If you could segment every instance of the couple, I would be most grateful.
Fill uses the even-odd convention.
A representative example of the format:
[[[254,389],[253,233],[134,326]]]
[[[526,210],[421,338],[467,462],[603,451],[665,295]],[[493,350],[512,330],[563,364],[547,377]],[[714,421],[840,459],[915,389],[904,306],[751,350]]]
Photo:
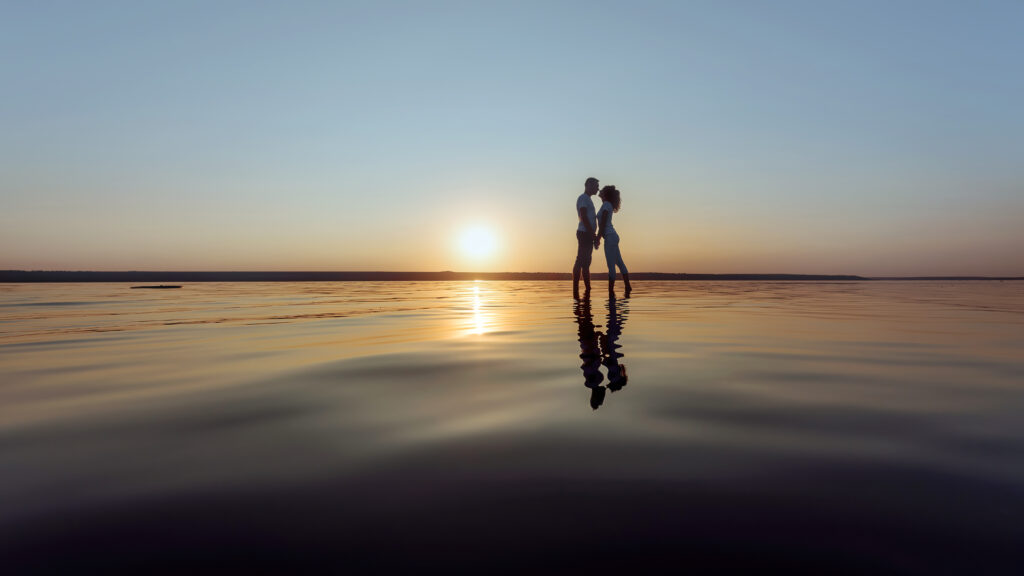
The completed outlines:
[[[622,346],[618,343],[628,312],[627,299],[616,300],[610,297],[608,301],[608,316],[603,335],[595,326],[589,298],[575,300],[574,308],[581,351],[579,356],[583,361],[581,367],[584,377],[584,385],[591,390],[590,403],[592,409],[597,410],[603,403],[607,391],[618,392],[629,382],[625,366],[618,361],[625,356],[619,350]],[[600,370],[601,365],[606,366],[608,383],[603,386],[604,376]]]
[[[589,269],[592,258],[592,251],[599,248],[603,238],[609,276],[609,292],[613,296],[617,265],[622,274],[626,289],[625,296],[630,296],[631,286],[627,270],[619,250],[619,238],[612,224],[612,214],[618,212],[621,202],[620,192],[613,186],[607,186],[599,189],[599,181],[592,177],[585,180],[585,191],[577,198],[576,207],[579,224],[577,230],[578,250],[573,269],[573,295],[579,297],[578,286],[581,274],[587,294],[591,290]],[[591,197],[596,194],[604,201],[601,207],[596,213]]]

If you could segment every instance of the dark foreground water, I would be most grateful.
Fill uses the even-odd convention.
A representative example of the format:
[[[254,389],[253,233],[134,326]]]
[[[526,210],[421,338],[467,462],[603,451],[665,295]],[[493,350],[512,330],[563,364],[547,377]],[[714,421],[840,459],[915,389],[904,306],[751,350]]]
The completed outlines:
[[[0,572],[337,573],[444,571],[551,573],[729,572],[1024,574],[1024,283],[973,282],[727,283],[640,283],[632,298],[573,300],[566,285],[557,282],[355,283],[190,284],[179,290],[132,290],[125,284],[0,285]]]

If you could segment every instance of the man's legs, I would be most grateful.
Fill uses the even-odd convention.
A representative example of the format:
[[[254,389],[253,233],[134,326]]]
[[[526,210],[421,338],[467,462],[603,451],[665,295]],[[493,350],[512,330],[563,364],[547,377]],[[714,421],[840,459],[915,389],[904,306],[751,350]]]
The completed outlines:
[[[593,242],[591,236],[584,231],[577,231],[578,250],[573,269],[573,288],[574,294],[578,294],[578,281],[582,277],[586,292],[591,290],[589,269],[591,262],[593,250]]]

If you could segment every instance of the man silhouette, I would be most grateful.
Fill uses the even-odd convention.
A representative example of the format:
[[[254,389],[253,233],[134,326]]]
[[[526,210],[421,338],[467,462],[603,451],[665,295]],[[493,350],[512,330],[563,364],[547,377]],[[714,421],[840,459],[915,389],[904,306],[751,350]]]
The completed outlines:
[[[595,246],[597,223],[595,209],[591,198],[599,191],[599,183],[598,179],[591,177],[586,179],[584,193],[577,198],[576,209],[579,223],[576,234],[578,243],[576,259],[573,268],[573,290],[574,296],[579,297],[578,285],[581,275],[583,280],[586,292],[589,293],[591,289],[589,268],[592,260],[592,254]]]
[[[607,390],[602,384],[604,376],[600,370],[603,358],[599,342],[603,335],[595,329],[590,298],[576,298],[574,306],[574,312],[578,326],[578,336],[581,352],[578,357],[584,361],[580,367],[584,376],[584,385],[591,390],[590,403],[592,409],[596,410],[602,405]]]

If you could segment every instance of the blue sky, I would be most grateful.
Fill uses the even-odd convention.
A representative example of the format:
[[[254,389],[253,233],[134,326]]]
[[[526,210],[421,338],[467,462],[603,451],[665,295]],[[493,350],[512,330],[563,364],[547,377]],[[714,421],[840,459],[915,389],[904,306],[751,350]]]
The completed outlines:
[[[1024,107],[1024,4],[1017,2],[246,2],[4,2],[0,31],[0,125],[0,268],[89,269],[564,270],[574,257],[572,203],[590,174],[623,190],[623,208],[616,218],[626,262],[636,271],[1024,275]],[[496,253],[471,259],[457,247],[460,229],[488,227],[498,238]]]

